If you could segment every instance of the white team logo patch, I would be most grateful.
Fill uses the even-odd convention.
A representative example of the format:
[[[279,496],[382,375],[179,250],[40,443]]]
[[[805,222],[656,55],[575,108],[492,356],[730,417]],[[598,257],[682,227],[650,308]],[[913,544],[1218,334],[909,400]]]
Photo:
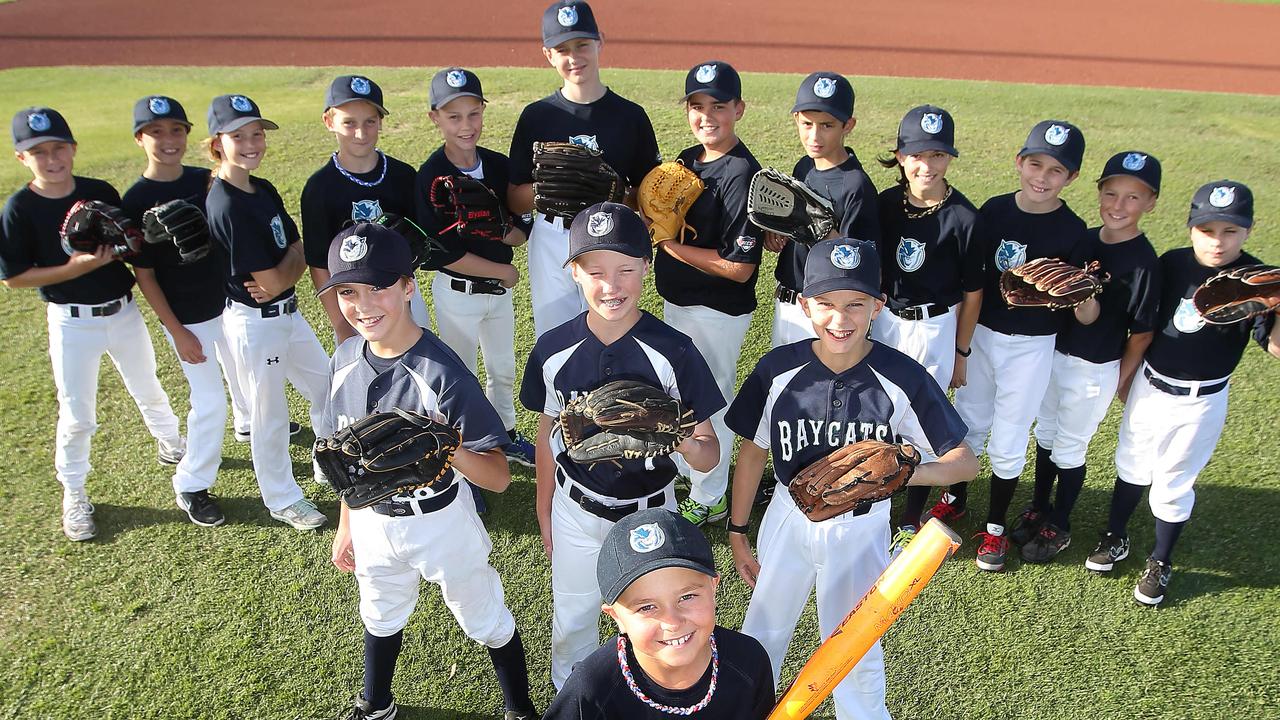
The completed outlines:
[[[583,134],[569,137],[569,142],[578,145],[582,146],[597,152],[600,151],[596,135],[588,135]]]
[[[45,113],[33,113],[27,117],[27,123],[30,129],[37,132],[42,132],[46,131],[51,127],[51,123],[48,117]]]
[[[827,99],[833,96],[836,92],[837,86],[835,79],[826,77],[820,77],[815,82],[813,89],[814,94],[820,98]]]
[[[361,77],[353,77],[350,83],[351,90],[360,95],[368,95],[371,91],[371,85],[368,79]]]
[[[830,254],[830,261],[835,267],[846,270],[851,270],[857,268],[860,264],[861,260],[860,255],[860,249],[848,244],[841,244],[834,247]]]
[[[1205,320],[1196,309],[1192,298],[1182,298],[1173,316],[1173,324],[1178,331],[1186,334],[1195,333],[1205,325]]]
[[[367,238],[356,235],[352,235],[343,239],[339,254],[340,258],[345,262],[352,263],[362,259],[367,253]]]
[[[735,243],[742,252],[749,252],[755,247],[757,243],[756,239],[749,236],[739,236],[735,241]]]
[[[557,13],[557,21],[563,27],[571,27],[577,24],[579,17],[575,6],[571,6],[560,7]]]
[[[717,75],[717,66],[714,64],[706,64],[699,66],[695,73],[695,77],[696,81],[702,84],[708,84],[714,81]]]
[[[666,540],[665,534],[659,525],[655,523],[649,523],[632,529],[629,538],[629,543],[632,549],[639,553],[649,553],[662,547]]]
[[[253,107],[251,102],[247,97],[236,95],[231,98],[231,107],[238,112],[251,112]]]
[[[1144,168],[1148,157],[1139,153],[1129,153],[1122,159],[1122,166],[1125,170],[1132,171],[1138,171]]]
[[[592,214],[588,219],[587,234],[593,237],[601,237],[611,232],[614,226],[614,221],[611,213],[604,211],[600,211]]]
[[[163,97],[153,97],[149,99],[148,106],[151,112],[156,115],[166,115],[170,112],[171,108],[169,101]]]
[[[1045,131],[1044,138],[1046,142],[1053,146],[1060,146],[1066,143],[1069,136],[1070,130],[1060,125],[1054,124]]]
[[[997,249],[994,258],[997,269],[1002,272],[1023,265],[1026,261],[1026,245],[1014,241],[1002,240]]]
[[[943,129],[943,119],[940,114],[930,112],[923,115],[920,122],[921,129],[927,133],[932,134],[936,134]]]
[[[926,253],[924,244],[915,239],[902,237],[896,251],[896,259],[899,266],[904,272],[914,272],[922,266]]]
[[[446,83],[453,88],[460,88],[465,85],[467,79],[465,73],[461,70],[451,70],[446,75]]]
[[[374,199],[372,200],[361,200],[352,203],[352,208],[351,219],[356,222],[363,221],[374,221],[383,214],[380,204],[380,200]]]
[[[275,242],[279,249],[283,249],[287,246],[287,240],[283,223],[279,215],[275,215],[270,222],[270,228]]]
[[[1211,192],[1209,199],[1210,205],[1217,208],[1224,208],[1229,206],[1234,202],[1235,196],[1235,188],[1228,186],[1220,186],[1214,188]]]

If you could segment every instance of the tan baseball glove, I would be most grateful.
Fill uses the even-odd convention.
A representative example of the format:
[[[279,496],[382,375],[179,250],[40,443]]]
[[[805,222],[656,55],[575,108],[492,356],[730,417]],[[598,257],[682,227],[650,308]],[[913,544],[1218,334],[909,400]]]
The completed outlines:
[[[789,485],[789,491],[797,505],[811,521],[817,522],[855,510],[863,506],[888,498],[904,489],[922,459],[918,451],[913,445],[889,443],[873,440],[864,440],[840,448],[805,468],[793,478]]]
[[[685,242],[686,231],[693,232],[689,239],[697,238],[697,231],[685,222],[686,214],[706,187],[698,175],[680,162],[664,162],[650,170],[643,179],[638,189],[637,201],[641,214],[650,222],[649,231],[652,243],[655,248],[662,242],[669,241]]]

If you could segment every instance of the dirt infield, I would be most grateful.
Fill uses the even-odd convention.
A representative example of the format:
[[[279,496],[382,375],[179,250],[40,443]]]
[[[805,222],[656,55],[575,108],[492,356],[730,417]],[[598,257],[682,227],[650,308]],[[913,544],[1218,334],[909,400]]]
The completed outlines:
[[[695,5],[679,0],[596,0],[596,14],[606,34],[605,62],[614,67],[684,68],[716,56],[744,70],[798,72],[827,68],[855,75],[911,76],[1280,94],[1280,5],[1231,3],[1214,0],[1086,0],[1028,3],[1017,0],[918,0],[913,3],[799,3],[758,0],[724,1]],[[375,0],[371,2],[255,0],[252,14],[212,14],[208,4],[186,0],[157,4],[111,0],[20,0],[0,6],[0,67],[67,65],[160,65],[525,66],[542,64],[538,23],[545,0],[475,0],[448,4],[435,0]],[[815,19],[815,11],[839,8],[838,17]]]

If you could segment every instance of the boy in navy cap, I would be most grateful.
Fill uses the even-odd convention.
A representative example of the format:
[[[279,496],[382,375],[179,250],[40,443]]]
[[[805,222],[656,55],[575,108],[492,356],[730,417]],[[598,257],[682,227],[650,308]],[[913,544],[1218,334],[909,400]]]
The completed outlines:
[[[884,501],[819,522],[809,520],[785,488],[802,469],[842,447],[866,439],[912,443],[924,458],[911,480],[912,485],[941,485],[972,479],[979,468],[975,455],[964,442],[966,428],[939,386],[919,363],[900,352],[867,337],[870,324],[883,309],[878,252],[873,242],[837,237],[815,244],[807,255],[801,305],[818,339],[805,339],[773,349],[762,357],[744,383],[727,414],[728,425],[743,439],[734,473],[729,536],[737,572],[753,589],[742,630],[765,645],[777,678],[800,615],[816,583],[820,635],[827,637],[877,579],[888,563],[890,501]],[[834,691],[837,719],[887,718],[883,651],[877,642]],[[752,500],[771,454],[774,477],[763,481],[777,485],[759,529],[759,560],[753,554],[748,538]]]
[[[93,539],[97,531],[85,486],[90,469],[90,440],[98,428],[96,414],[97,380],[102,354],[108,353],[141,412],[149,433],[158,440],[158,461],[172,466],[182,459],[185,447],[176,417],[156,376],[154,349],[149,334],[130,292],[135,278],[105,244],[93,253],[64,251],[59,232],[69,211],[80,199],[120,206],[118,191],[102,180],[72,175],[77,143],[62,114],[49,107],[32,107],[19,111],[11,121],[15,156],[32,174],[32,180],[9,197],[0,215],[0,279],[7,288],[37,288],[41,298],[46,301],[50,354],[59,407],[54,464],[57,478],[63,487],[62,531],[73,542]]]
[[[636,720],[686,714],[710,720],[760,720],[768,716],[774,704],[773,677],[766,652],[753,638],[717,625],[715,593],[720,580],[709,543],[697,527],[680,516],[658,507],[636,512],[614,525],[604,539],[595,570],[605,613],[617,624],[618,634],[577,665],[543,720]]]

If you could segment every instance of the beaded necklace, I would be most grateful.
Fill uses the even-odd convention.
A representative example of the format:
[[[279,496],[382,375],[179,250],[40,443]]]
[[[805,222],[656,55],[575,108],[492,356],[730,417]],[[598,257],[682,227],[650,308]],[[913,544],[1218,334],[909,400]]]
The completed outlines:
[[[953,188],[946,182],[947,188],[943,198],[936,204],[923,209],[918,209],[908,201],[909,192],[904,186],[903,199],[904,213],[908,219],[917,219],[929,216],[937,212],[947,201],[952,193]]]
[[[626,657],[626,640],[620,635],[617,640],[618,661],[623,675],[631,692],[640,700],[653,708],[666,713],[682,716],[689,716],[703,709],[709,704],[716,689],[718,674],[718,652],[714,634],[710,638],[710,644],[712,656],[712,672],[709,689],[703,699],[696,704],[688,707],[677,707],[660,704],[650,698],[638,687]]]
[[[388,167],[388,162],[384,153],[380,150],[375,150],[381,158],[381,172],[378,178],[372,182],[359,179],[344,168],[340,163],[338,159],[338,152],[334,152],[332,156],[332,162],[338,170],[345,178],[358,185],[365,187],[374,187],[380,184],[385,178]]]

